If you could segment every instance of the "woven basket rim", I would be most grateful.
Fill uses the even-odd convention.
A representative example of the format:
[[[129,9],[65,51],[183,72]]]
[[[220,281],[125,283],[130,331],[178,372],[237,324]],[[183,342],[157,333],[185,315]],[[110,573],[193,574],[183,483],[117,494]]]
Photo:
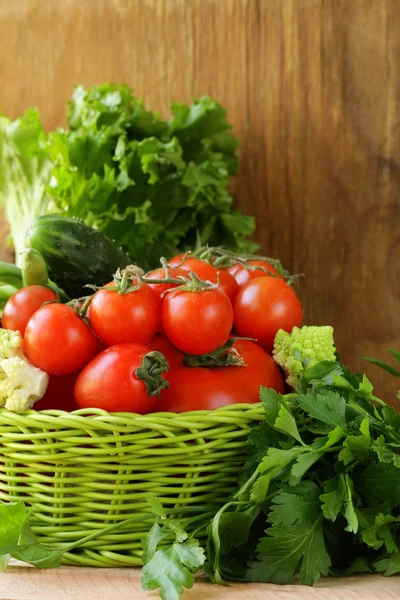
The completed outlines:
[[[259,421],[263,418],[264,410],[261,403],[247,404],[233,404],[210,410],[201,410],[178,413],[168,412],[149,413],[144,415],[120,412],[110,413],[102,409],[82,409],[71,412],[59,410],[45,410],[41,411],[29,410],[20,413],[16,413],[5,408],[0,408],[0,422],[5,421],[23,425],[25,427],[49,427],[58,425],[74,427],[87,425],[91,426],[120,427],[132,426],[136,428],[172,428],[193,427],[212,423],[216,424],[228,422],[233,423],[237,418],[239,426],[240,421]]]

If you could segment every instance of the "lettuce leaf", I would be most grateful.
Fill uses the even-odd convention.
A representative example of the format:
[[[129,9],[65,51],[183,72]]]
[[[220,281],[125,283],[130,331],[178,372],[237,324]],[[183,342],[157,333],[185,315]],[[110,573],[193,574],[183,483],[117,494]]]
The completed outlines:
[[[48,212],[50,198],[46,190],[53,164],[49,157],[45,133],[41,125],[38,110],[30,109],[20,118],[14,121],[0,115],[0,204],[10,225],[10,233],[15,249],[17,265],[24,248],[24,233],[30,222],[36,215]]]
[[[79,85],[75,90],[68,109],[69,131],[59,130],[49,136],[49,151],[54,167],[48,189],[53,199],[52,210],[81,218],[87,223],[98,228],[124,248],[134,261],[145,267],[156,266],[159,257],[200,244],[227,245],[236,250],[253,250],[257,245],[244,239],[254,231],[254,219],[232,208],[233,199],[228,192],[229,176],[236,173],[238,162],[238,142],[226,120],[226,111],[215,101],[207,97],[198,98],[191,106],[172,104],[172,117],[168,122],[146,109],[142,101],[134,97],[127,85],[103,85],[86,89]]]

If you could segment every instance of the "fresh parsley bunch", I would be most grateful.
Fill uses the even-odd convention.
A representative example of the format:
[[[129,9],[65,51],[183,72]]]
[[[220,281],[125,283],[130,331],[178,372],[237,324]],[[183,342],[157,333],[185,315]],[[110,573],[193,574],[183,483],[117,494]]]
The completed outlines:
[[[297,579],[304,584],[312,585],[323,575],[343,573],[382,571],[387,575],[400,571],[400,415],[373,395],[373,387],[365,376],[354,374],[337,362],[323,362],[305,370],[294,394],[283,396],[265,388],[261,390],[261,398],[265,408],[265,420],[251,432],[248,442],[250,455],[241,486],[230,502],[221,509],[210,525],[206,569],[211,579],[219,583],[228,580],[271,582],[281,584]]]

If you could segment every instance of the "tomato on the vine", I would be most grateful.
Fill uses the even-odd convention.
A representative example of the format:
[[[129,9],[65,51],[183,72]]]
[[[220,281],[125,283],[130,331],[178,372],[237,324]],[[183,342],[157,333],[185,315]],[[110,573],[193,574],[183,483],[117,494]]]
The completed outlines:
[[[262,269],[256,269],[252,270],[248,269],[240,263],[237,263],[227,268],[227,271],[233,276],[240,287],[242,286],[252,279],[262,276],[269,276],[268,273],[269,273],[276,277],[280,277],[278,272],[271,264],[266,261],[260,260],[250,260],[246,263],[251,267],[258,266],[262,267]]]
[[[234,378],[238,387],[247,397],[247,402],[257,402],[260,400],[259,395],[260,386],[271,388],[280,393],[284,393],[285,389],[284,379],[278,366],[270,354],[264,349],[256,343],[250,340],[241,339],[237,339],[232,346],[233,350],[237,351],[243,360],[246,366],[242,367],[230,367],[222,371],[221,375],[225,373],[224,377]]]
[[[180,284],[170,283],[147,283],[160,298],[168,290],[176,287]],[[176,267],[174,268],[168,269],[168,274],[170,278],[176,279],[180,277],[188,278],[188,273],[185,269]],[[161,267],[146,274],[145,277],[147,279],[155,279],[159,280],[167,277],[165,269]]]
[[[276,333],[280,329],[290,332],[294,326],[301,326],[303,315],[302,307],[293,289],[283,279],[269,276],[252,279],[241,288],[234,302],[234,326],[237,333],[241,336],[254,338],[263,348],[272,349]]]
[[[143,414],[149,411],[154,405],[161,390],[168,384],[164,377],[164,372],[168,371],[168,364],[164,356],[157,352],[151,351],[144,344],[127,343],[113,346],[105,350],[95,357],[83,370],[79,375],[75,387],[75,398],[80,408],[97,408],[112,412],[131,412]]]
[[[186,255],[186,253],[181,253],[173,257],[168,260],[168,265],[171,267],[181,267],[183,261]]]
[[[94,295],[90,305],[90,323],[94,331],[107,346],[130,342],[145,344],[152,339],[160,326],[161,318],[161,302],[159,297],[148,284],[142,283],[138,288],[122,292],[105,287],[97,291]]]
[[[43,306],[32,316],[26,327],[24,341],[24,350],[30,362],[50,375],[66,375],[80,370],[91,360],[98,350],[99,341],[91,329],[70,306],[59,303],[52,303]]]
[[[10,297],[4,307],[2,315],[2,328],[19,331],[23,337],[24,335],[27,323],[36,311],[46,302],[57,301],[57,295],[54,291],[47,287],[39,285],[30,285],[19,290]]]
[[[274,389],[279,393],[284,393],[285,386],[281,372],[271,356],[255,343],[247,340],[237,340],[233,345],[234,349],[238,351],[244,360],[246,366],[233,366],[212,368],[194,367],[182,367],[167,373],[170,387],[164,390],[160,399],[153,408],[153,412],[171,411],[177,413],[196,410],[212,410],[221,406],[239,403],[256,403],[260,401],[259,395],[260,385]]]
[[[227,340],[232,328],[233,320],[233,312],[231,303],[227,296],[219,289],[188,290],[177,288],[166,295],[162,305],[162,323],[165,333],[174,346],[187,354],[203,354],[211,352],[223,345]]]
[[[209,281],[212,283],[218,283],[218,288],[222,290],[232,302],[240,289],[234,277],[225,269],[218,269],[206,261],[198,258],[189,258],[184,261],[181,268],[187,271],[192,271],[201,279],[205,281]]]

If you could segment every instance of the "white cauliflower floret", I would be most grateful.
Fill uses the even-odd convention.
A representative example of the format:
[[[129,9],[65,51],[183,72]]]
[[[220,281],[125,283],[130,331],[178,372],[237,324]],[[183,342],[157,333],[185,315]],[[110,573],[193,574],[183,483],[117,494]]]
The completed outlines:
[[[7,359],[18,355],[22,357],[22,350],[23,340],[21,335],[19,331],[15,331],[7,329],[0,329],[0,359]]]
[[[0,329],[0,405],[11,411],[20,412],[32,407],[35,402],[43,397],[46,391],[49,380],[49,376],[45,372],[29,363],[22,351],[23,339],[19,332],[4,329]]]

